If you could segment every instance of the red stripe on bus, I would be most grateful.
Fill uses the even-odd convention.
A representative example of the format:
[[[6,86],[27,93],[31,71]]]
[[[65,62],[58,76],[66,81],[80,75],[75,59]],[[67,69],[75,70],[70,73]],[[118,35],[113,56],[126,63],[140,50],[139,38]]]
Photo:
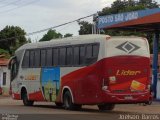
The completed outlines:
[[[20,100],[21,98],[20,94],[16,93],[12,93],[13,99]]]
[[[45,101],[45,100],[41,91],[36,91],[38,92],[30,93],[29,94],[29,100],[40,101]]]

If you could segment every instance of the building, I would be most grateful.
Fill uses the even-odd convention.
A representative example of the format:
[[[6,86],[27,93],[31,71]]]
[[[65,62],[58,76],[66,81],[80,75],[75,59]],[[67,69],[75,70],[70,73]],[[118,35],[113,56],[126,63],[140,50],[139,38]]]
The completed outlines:
[[[10,85],[10,69],[9,71],[7,66],[9,61],[9,60],[4,58],[0,58],[0,88],[2,88],[2,94],[5,95],[9,95]]]

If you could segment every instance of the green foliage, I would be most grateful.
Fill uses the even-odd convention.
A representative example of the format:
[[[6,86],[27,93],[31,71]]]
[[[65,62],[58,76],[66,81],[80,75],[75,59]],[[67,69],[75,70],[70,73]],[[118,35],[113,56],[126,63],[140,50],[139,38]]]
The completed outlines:
[[[10,55],[8,51],[3,49],[0,49],[0,56],[3,55],[4,55],[5,58],[10,58]]]
[[[79,35],[88,34],[92,34],[92,24],[88,22],[84,21],[79,21],[78,23],[80,26]]]
[[[40,42],[43,41],[48,41],[52,39],[61,38],[62,38],[63,35],[60,33],[56,32],[56,30],[51,30],[51,29],[46,33],[48,34],[46,34],[39,40]]]
[[[13,54],[16,49],[22,45],[26,43],[27,43],[27,41],[25,37],[25,33],[26,34],[24,30],[17,26],[7,26],[2,30],[0,32],[0,48],[8,51],[10,53],[8,54]]]
[[[102,9],[103,10],[98,12],[98,13],[101,17],[103,15],[116,14],[122,12],[127,12],[146,9],[150,8],[148,9],[154,8],[158,8],[158,6],[157,2],[156,2],[152,0],[139,0],[138,2],[134,0],[117,0],[110,6],[112,7],[106,7]]]
[[[64,38],[68,37],[72,37],[73,35],[74,34],[66,33],[64,36]]]
[[[139,0],[138,5],[141,5],[145,7],[146,8],[158,8],[159,7],[157,2],[156,2],[153,0]]]

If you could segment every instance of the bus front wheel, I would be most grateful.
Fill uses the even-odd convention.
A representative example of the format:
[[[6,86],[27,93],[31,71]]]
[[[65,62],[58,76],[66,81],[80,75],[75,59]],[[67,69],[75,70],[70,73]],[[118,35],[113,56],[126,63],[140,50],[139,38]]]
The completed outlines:
[[[115,105],[116,104],[100,104],[102,105],[98,105],[99,110],[102,111],[109,111],[114,109]]]
[[[66,91],[64,94],[63,100],[64,108],[70,110],[77,110],[81,109],[81,107],[82,105],[73,104],[71,95],[69,91]]]
[[[24,92],[22,95],[23,104],[26,106],[33,106],[34,101],[32,101],[28,100],[27,93],[28,92]]]

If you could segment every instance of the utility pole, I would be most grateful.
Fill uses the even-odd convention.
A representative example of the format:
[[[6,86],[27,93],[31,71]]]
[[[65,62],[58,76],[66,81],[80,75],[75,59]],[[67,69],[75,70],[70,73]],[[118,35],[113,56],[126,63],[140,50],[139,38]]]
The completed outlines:
[[[98,13],[97,13],[93,15],[93,19],[92,30],[92,34],[100,34],[100,31],[97,27],[98,17]]]

